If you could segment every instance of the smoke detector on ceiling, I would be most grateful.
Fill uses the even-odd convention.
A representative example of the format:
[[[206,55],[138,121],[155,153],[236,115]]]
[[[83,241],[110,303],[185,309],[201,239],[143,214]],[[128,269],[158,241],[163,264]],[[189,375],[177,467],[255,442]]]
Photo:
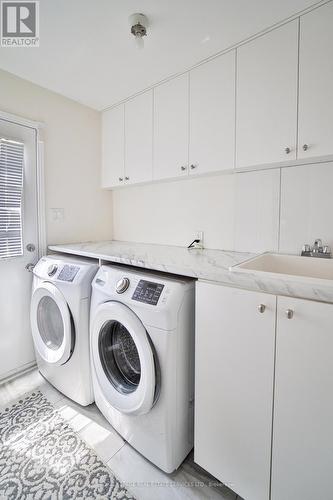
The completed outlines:
[[[147,29],[149,24],[147,18],[144,14],[138,13],[134,14],[132,14],[129,18],[131,33],[135,38],[136,43],[139,48],[143,48],[144,46],[144,41],[143,37],[147,35]]]

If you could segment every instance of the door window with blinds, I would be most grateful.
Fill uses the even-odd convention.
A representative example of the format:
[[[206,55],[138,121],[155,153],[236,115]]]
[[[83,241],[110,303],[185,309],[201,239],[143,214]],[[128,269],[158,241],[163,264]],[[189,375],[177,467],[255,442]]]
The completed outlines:
[[[24,165],[24,143],[18,142],[0,137],[0,259],[16,257],[23,255],[22,217]]]

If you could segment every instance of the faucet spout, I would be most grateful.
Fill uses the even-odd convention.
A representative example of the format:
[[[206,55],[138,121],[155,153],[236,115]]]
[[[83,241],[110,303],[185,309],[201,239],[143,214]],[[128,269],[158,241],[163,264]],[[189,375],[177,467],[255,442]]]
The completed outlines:
[[[302,249],[301,256],[315,257],[326,258],[331,258],[332,256],[332,252],[330,247],[325,245],[324,247],[321,238],[317,238],[312,246],[307,244],[304,245]]]

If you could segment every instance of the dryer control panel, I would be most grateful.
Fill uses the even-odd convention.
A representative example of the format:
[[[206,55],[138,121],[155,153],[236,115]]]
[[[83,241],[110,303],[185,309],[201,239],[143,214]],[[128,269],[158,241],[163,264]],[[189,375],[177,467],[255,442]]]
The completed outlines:
[[[63,281],[69,282],[73,282],[74,279],[81,267],[74,265],[65,264],[61,270],[58,277],[58,280]]]
[[[141,302],[149,304],[156,306],[158,302],[164,287],[164,285],[159,283],[144,280],[140,280],[133,294],[132,299]]]

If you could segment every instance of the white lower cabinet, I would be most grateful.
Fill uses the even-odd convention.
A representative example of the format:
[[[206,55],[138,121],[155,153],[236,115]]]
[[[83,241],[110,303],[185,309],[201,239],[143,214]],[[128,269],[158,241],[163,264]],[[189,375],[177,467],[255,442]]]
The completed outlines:
[[[236,492],[246,500],[267,500],[269,496],[273,389],[276,296],[251,292],[198,281],[196,301],[196,332],[195,455],[195,461],[201,466]],[[265,308],[264,314],[258,311],[260,304]]]
[[[196,362],[195,461],[246,500],[325,500],[332,497],[333,431],[333,305],[236,289],[205,282],[198,282],[196,301]]]
[[[332,476],[333,462],[333,305],[283,297],[278,297],[274,419],[272,466],[272,500],[325,500],[333,497]],[[292,318],[287,320],[286,310],[291,310]]]

